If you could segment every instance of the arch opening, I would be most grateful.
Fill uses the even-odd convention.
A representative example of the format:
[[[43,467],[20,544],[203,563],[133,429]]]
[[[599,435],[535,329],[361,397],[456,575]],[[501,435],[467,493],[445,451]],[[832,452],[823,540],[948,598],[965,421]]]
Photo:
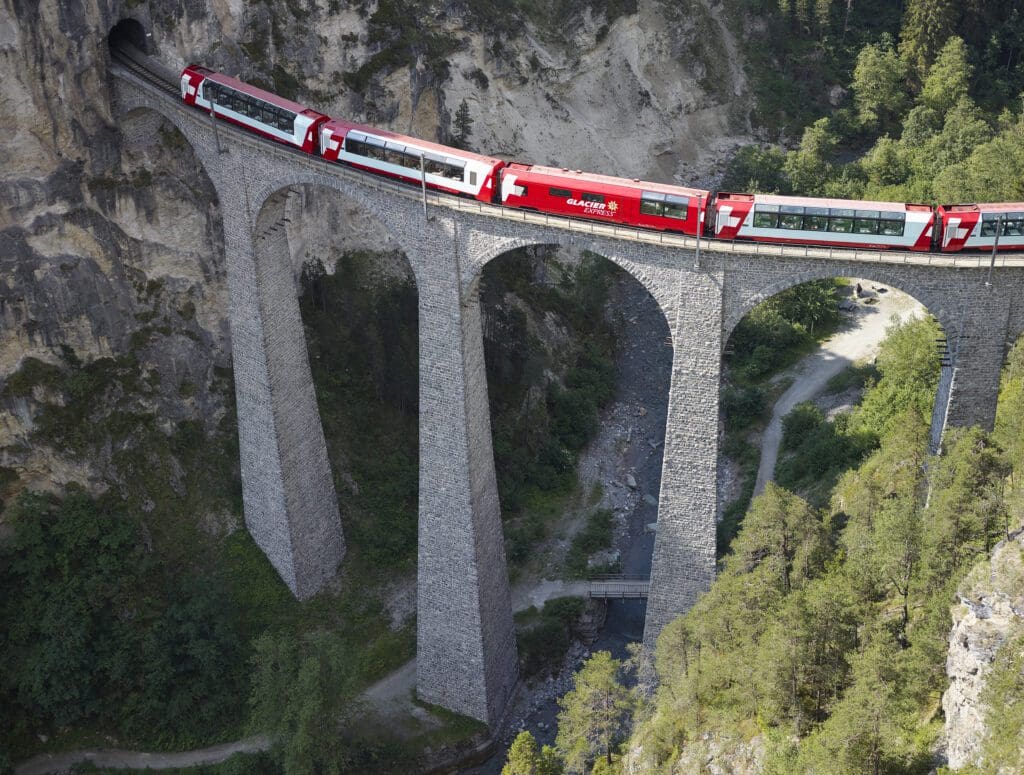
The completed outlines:
[[[514,608],[540,607],[545,598],[587,593],[589,578],[604,574],[649,579],[655,535],[649,529],[657,519],[672,354],[668,323],[658,303],[645,286],[611,258],[555,245],[533,245],[503,252],[485,265],[479,279],[492,434]],[[551,639],[553,613],[544,611],[520,621],[518,636],[521,663],[528,679],[550,668],[543,656],[560,661],[564,653]],[[628,642],[642,640],[646,610],[645,600],[610,600],[596,647],[610,648],[621,657]]]
[[[840,473],[859,464],[877,446],[881,432],[901,411],[914,411],[929,448],[934,451],[943,428],[952,372],[950,345],[939,320],[917,292],[868,278],[799,277],[781,282],[759,295],[741,314],[727,319],[723,329],[724,344],[720,399],[723,441],[720,445],[717,510],[719,555],[726,553],[752,500],[771,480],[820,506],[826,504]],[[885,392],[896,378],[909,380],[932,399],[907,403],[901,395]]]
[[[347,563],[414,579],[417,549],[419,448],[418,404],[419,400],[418,294],[415,276],[405,252],[372,214],[334,191],[314,185],[300,185],[286,191],[277,215],[286,228],[289,260],[295,280],[311,372],[348,550]],[[403,612],[394,610],[391,617],[400,621]],[[263,212],[257,223],[270,223]]]
[[[147,55],[154,53],[152,42],[152,36],[139,20],[132,18],[126,18],[118,21],[111,29],[107,36],[108,48],[112,55],[116,55],[118,51],[126,50],[130,53],[132,49]]]

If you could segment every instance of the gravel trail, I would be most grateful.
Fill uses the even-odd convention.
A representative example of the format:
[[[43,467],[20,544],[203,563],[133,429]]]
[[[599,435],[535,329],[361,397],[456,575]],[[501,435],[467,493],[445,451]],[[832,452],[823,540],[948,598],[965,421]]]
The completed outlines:
[[[270,746],[270,739],[262,734],[250,738],[191,751],[170,753],[155,753],[128,751],[113,749],[82,750],[56,754],[46,754],[35,757],[17,766],[14,771],[16,775],[42,775],[69,772],[75,764],[90,763],[97,767],[120,769],[157,769],[180,768],[213,764],[225,761],[236,753],[254,753],[267,750]]]
[[[924,314],[924,308],[913,298],[899,291],[879,286],[877,292],[869,281],[854,278],[850,280],[851,301],[853,284],[860,282],[866,296],[858,301],[853,309],[842,311],[843,321],[838,332],[823,343],[816,352],[806,357],[778,378],[793,377],[793,382],[774,405],[771,419],[762,437],[761,457],[754,492],[755,496],[763,491],[768,481],[773,480],[782,434],[782,419],[799,403],[810,400],[822,393],[829,379],[843,371],[846,367],[858,361],[869,360],[876,356],[887,327],[891,324],[893,316],[903,320]]]

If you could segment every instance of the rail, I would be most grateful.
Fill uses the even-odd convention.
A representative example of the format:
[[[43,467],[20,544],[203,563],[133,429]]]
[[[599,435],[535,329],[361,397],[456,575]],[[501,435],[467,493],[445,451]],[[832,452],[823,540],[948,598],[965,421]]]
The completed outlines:
[[[957,268],[988,268],[993,261],[989,253],[957,254],[903,251],[876,251],[818,246],[801,246],[719,239],[702,237],[699,244],[703,252],[781,257],[898,265],[921,265]],[[603,237],[691,250],[695,250],[698,242],[695,237],[639,228],[607,224],[506,207],[428,190],[426,197],[428,204],[477,215],[550,228],[593,237]],[[352,181],[374,190],[418,201],[424,197],[421,188],[391,181],[368,172],[341,165],[281,144],[264,140],[226,121],[218,122],[218,130],[239,144],[299,164],[314,172]],[[176,85],[124,52],[117,52],[112,58],[115,66],[112,71],[116,76],[147,89],[156,89],[159,98],[170,101],[173,97],[173,109],[197,124],[209,124],[204,115],[183,105]],[[994,267],[1024,267],[1024,253],[1003,252],[996,256]]]

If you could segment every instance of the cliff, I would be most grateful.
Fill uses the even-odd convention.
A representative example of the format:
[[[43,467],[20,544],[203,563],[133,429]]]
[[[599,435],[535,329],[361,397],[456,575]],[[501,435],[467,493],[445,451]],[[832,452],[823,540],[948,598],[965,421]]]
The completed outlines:
[[[958,603],[952,607],[953,626],[950,633],[946,671],[951,683],[941,699],[945,715],[945,749],[950,768],[956,770],[969,765],[981,766],[985,772],[1020,771],[998,767],[991,749],[1001,741],[991,739],[995,728],[1002,726],[997,719],[1013,712],[1012,705],[1020,705],[1020,694],[1006,696],[992,685],[992,677],[1000,662],[1019,662],[1024,642],[1024,533],[1018,532],[1015,538],[1001,543],[989,559],[978,564],[960,587]],[[1016,729],[1016,760],[1017,767],[1024,764],[1024,740]],[[1017,683],[1024,681],[1024,677],[1018,676]]]

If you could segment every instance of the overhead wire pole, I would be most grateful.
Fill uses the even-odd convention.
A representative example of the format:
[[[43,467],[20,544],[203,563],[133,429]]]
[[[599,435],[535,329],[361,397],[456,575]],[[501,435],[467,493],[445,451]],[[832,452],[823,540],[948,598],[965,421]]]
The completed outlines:
[[[210,113],[211,119],[211,124],[215,140],[216,150],[219,155],[223,152],[220,144],[215,114],[216,110],[216,103],[212,92],[209,99],[211,107]]]
[[[986,287],[992,286],[992,279],[999,241],[1002,231],[1005,214],[1000,214],[997,223],[996,232],[992,250],[988,275],[985,283]]]
[[[697,240],[695,253],[694,270],[699,272],[700,268],[701,244],[701,234],[703,226],[702,213],[702,195],[698,194],[697,218],[696,240]]]
[[[427,199],[425,177],[425,158],[424,153],[421,152],[419,157],[420,163],[421,180],[422,202],[424,219],[429,220],[427,212]]]

